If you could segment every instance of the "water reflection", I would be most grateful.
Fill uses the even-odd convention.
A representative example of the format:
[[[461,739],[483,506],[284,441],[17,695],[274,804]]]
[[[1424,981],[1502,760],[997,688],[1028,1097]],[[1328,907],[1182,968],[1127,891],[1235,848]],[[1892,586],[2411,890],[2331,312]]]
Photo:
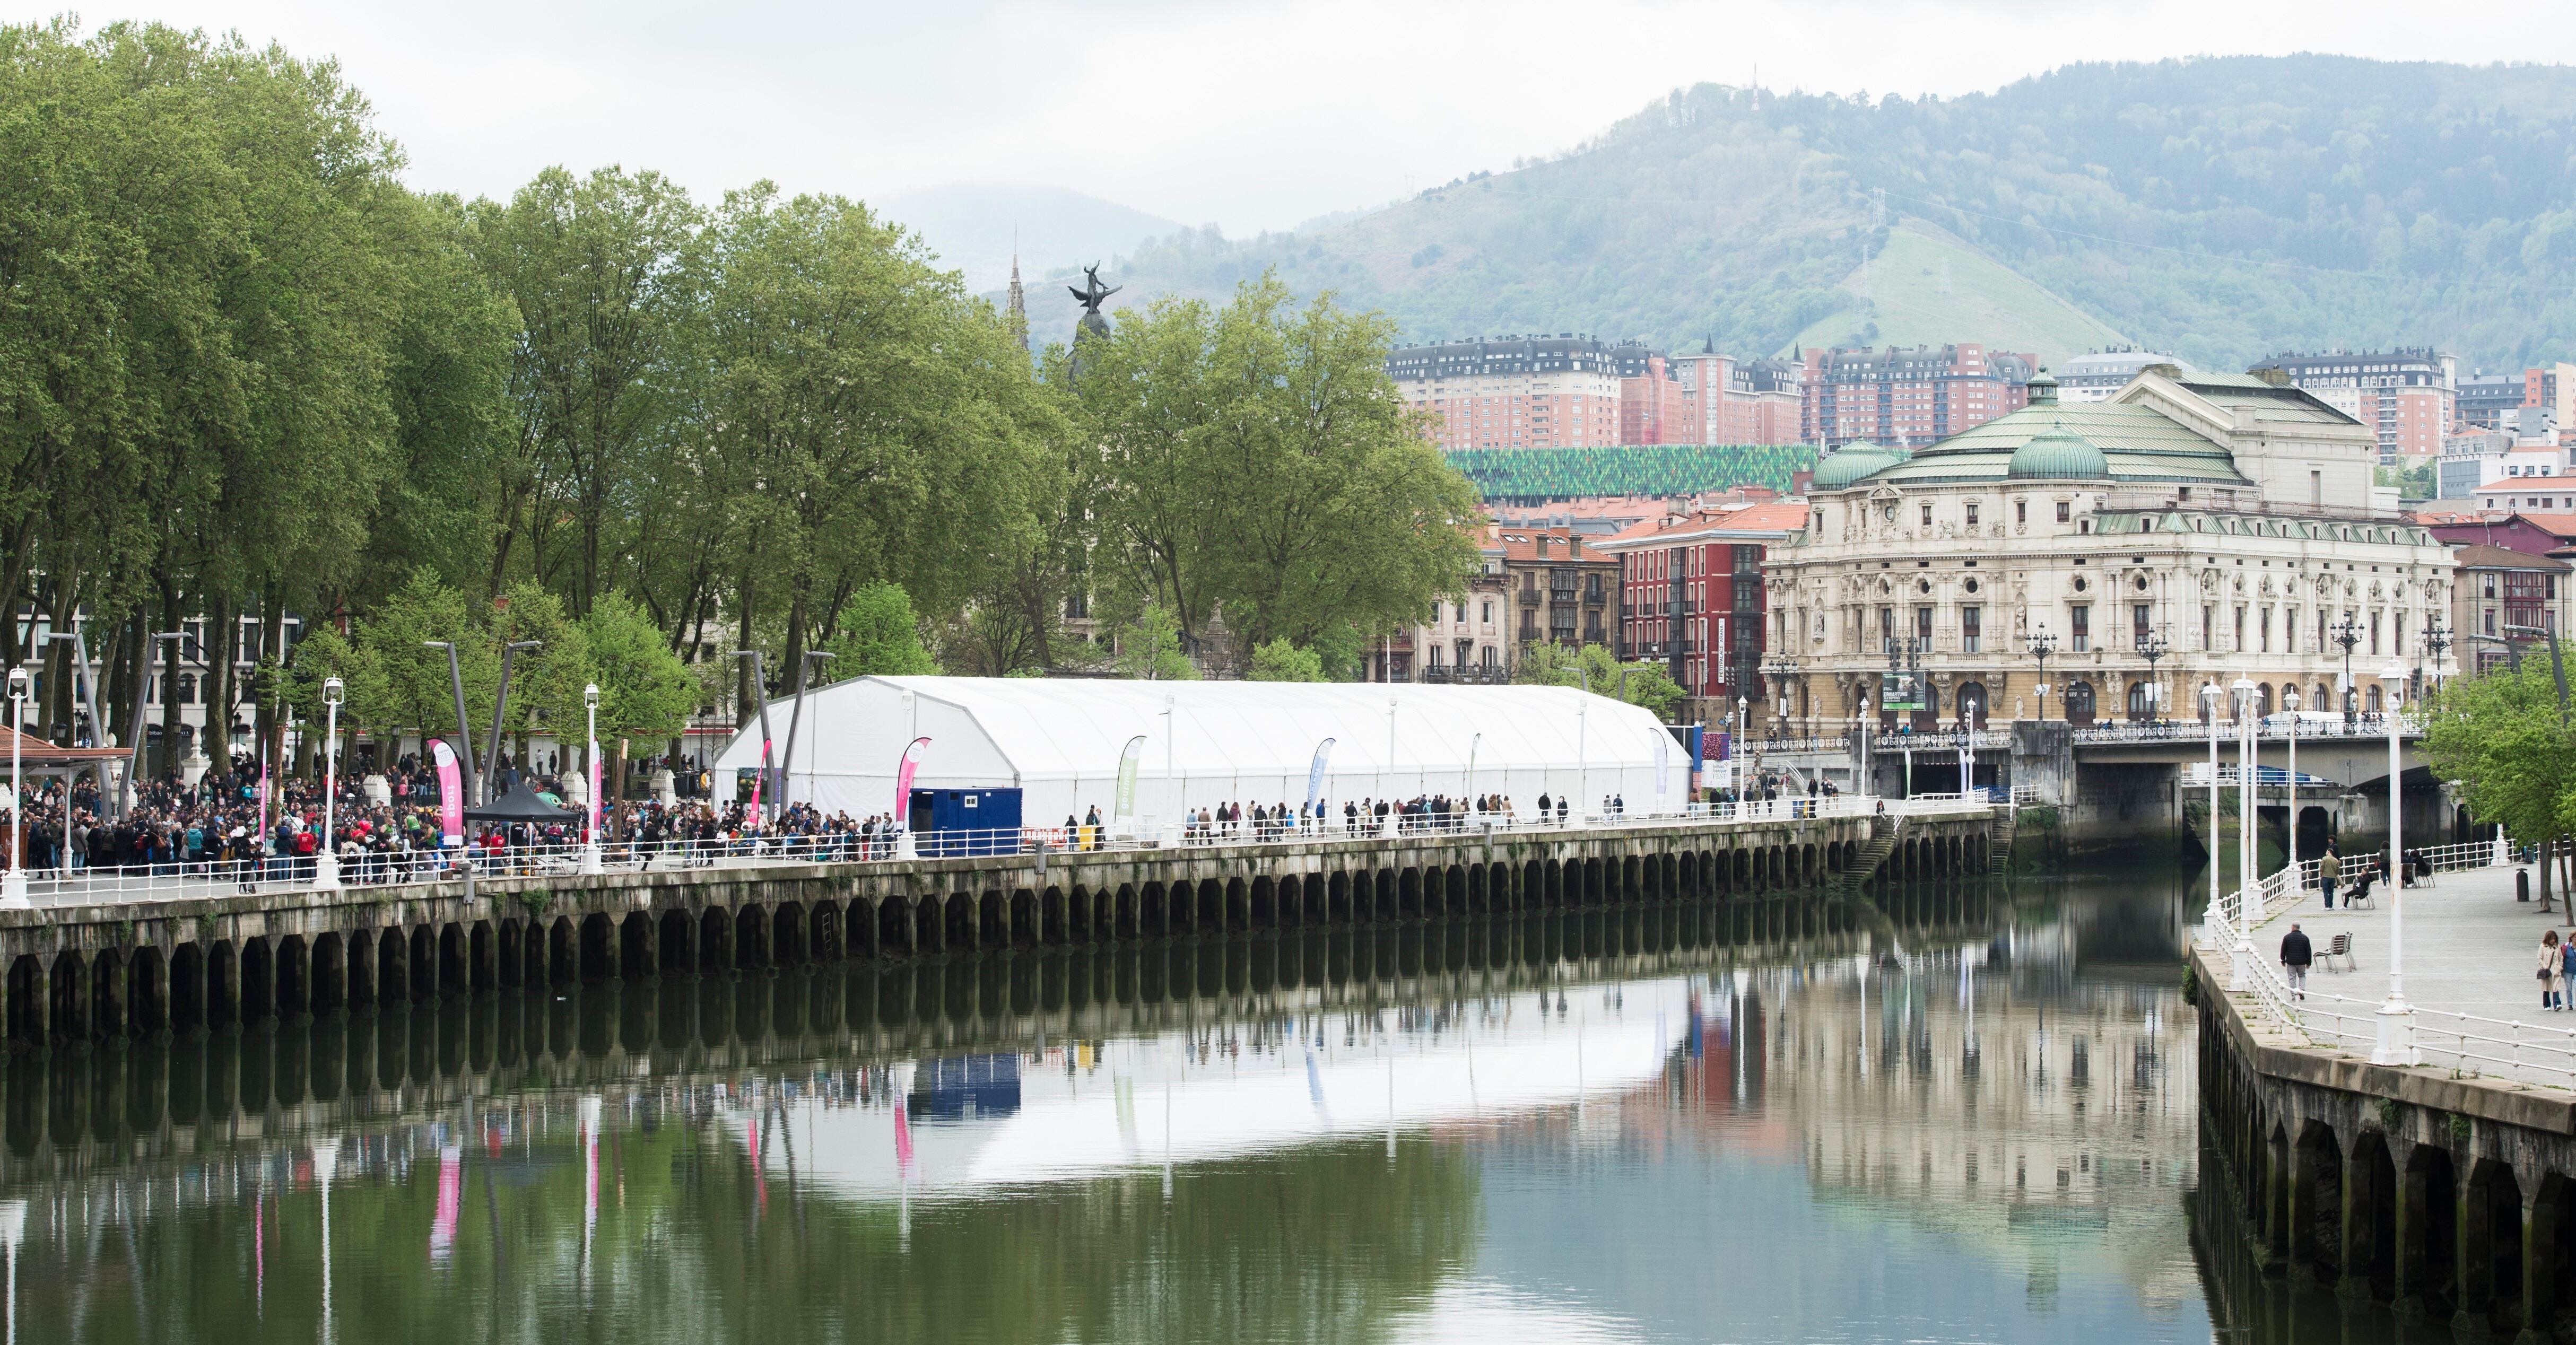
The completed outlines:
[[[2191,1031],[2170,974],[2188,893],[2129,877],[2112,884],[1923,887],[1797,913],[1733,903],[596,988],[541,1000],[498,999],[9,1065],[0,1112],[0,1238],[15,1269],[17,1340],[223,1338],[458,1341],[851,1339],[1024,1341],[1849,1338],[2207,1338],[2210,1328],[2181,1200],[2196,1178]]]

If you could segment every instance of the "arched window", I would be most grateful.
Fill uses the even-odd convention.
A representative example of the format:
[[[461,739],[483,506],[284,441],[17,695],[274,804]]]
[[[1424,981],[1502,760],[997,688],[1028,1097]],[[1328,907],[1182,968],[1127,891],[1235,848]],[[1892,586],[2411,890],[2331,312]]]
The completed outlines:
[[[2257,685],[2254,695],[2255,714],[2258,721],[2269,717],[2273,712],[2273,689],[2269,683],[2262,683]]]
[[[2127,694],[2127,713],[2130,720],[2141,722],[2151,720],[2154,716],[2153,694],[2149,682],[2139,681],[2130,683]]]
[[[2081,726],[2092,724],[2095,714],[2095,693],[2092,684],[2087,681],[2078,680],[2068,684],[2065,693],[2065,718],[2069,723]]]
[[[196,703],[196,674],[182,671],[177,678],[177,703],[181,705],[191,705]]]
[[[1981,682],[1971,681],[1962,684],[1956,694],[1956,706],[1958,714],[1969,722],[1970,728],[1981,729],[1985,727],[1988,716],[1988,692]]]
[[[2331,689],[2327,684],[2320,682],[2313,686],[2311,695],[2306,703],[2308,710],[2319,712],[2333,712],[2337,707],[2337,702]]]
[[[2375,683],[2366,688],[2364,699],[2364,707],[2367,713],[2378,714],[2383,708],[2382,687]]]

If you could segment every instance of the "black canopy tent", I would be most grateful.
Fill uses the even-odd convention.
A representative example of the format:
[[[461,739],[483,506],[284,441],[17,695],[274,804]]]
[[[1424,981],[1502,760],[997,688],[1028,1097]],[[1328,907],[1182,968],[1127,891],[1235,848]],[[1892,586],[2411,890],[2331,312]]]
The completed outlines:
[[[533,788],[524,784],[504,794],[487,806],[467,809],[464,814],[467,820],[515,824],[580,823],[584,818],[582,813],[559,809],[545,803]]]

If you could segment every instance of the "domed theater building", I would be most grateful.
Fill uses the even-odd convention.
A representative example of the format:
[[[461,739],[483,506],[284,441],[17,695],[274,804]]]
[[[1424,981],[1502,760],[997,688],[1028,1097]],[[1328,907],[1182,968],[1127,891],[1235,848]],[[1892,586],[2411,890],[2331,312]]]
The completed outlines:
[[[1857,442],[1826,458],[1813,475],[1807,531],[1768,552],[1769,662],[1780,717],[1810,733],[1832,733],[1862,715],[1923,730],[2037,717],[2087,723],[2203,718],[2202,684],[2253,681],[2256,713],[2273,713],[2295,687],[2303,710],[2377,709],[2382,672],[2394,657],[2419,679],[2451,672],[2451,654],[2431,652],[2426,636],[2448,604],[2450,549],[2395,512],[2394,492],[2374,492],[2375,432],[2300,390],[2258,378],[2193,374],[2156,363],[2105,401],[2062,404],[2045,372],[2030,384],[2030,406],[1910,453]]]

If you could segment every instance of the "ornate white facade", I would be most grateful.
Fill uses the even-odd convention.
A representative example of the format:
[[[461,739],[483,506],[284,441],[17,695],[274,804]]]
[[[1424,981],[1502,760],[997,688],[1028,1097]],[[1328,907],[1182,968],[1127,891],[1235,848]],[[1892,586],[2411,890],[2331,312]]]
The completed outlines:
[[[1771,551],[1767,574],[1775,659],[1769,667],[1789,721],[1825,733],[1879,708],[1882,677],[1893,666],[1920,667],[1930,709],[1912,715],[1917,728],[1954,724],[1963,701],[1979,719],[2199,719],[2201,684],[2256,683],[2258,710],[2273,711],[2294,685],[2305,709],[2338,709],[2348,655],[2358,709],[2378,708],[2381,672],[2395,659],[2416,676],[2452,671],[2448,654],[2436,668],[2423,637],[2450,607],[2451,551],[2424,529],[2371,509],[2374,432],[2299,390],[2251,378],[2190,375],[2155,365],[2104,403],[2061,405],[2047,376],[2033,382],[2034,405],[1909,455],[1857,445],[1819,465],[1807,533]],[[2044,705],[2034,636],[2048,646]]]

